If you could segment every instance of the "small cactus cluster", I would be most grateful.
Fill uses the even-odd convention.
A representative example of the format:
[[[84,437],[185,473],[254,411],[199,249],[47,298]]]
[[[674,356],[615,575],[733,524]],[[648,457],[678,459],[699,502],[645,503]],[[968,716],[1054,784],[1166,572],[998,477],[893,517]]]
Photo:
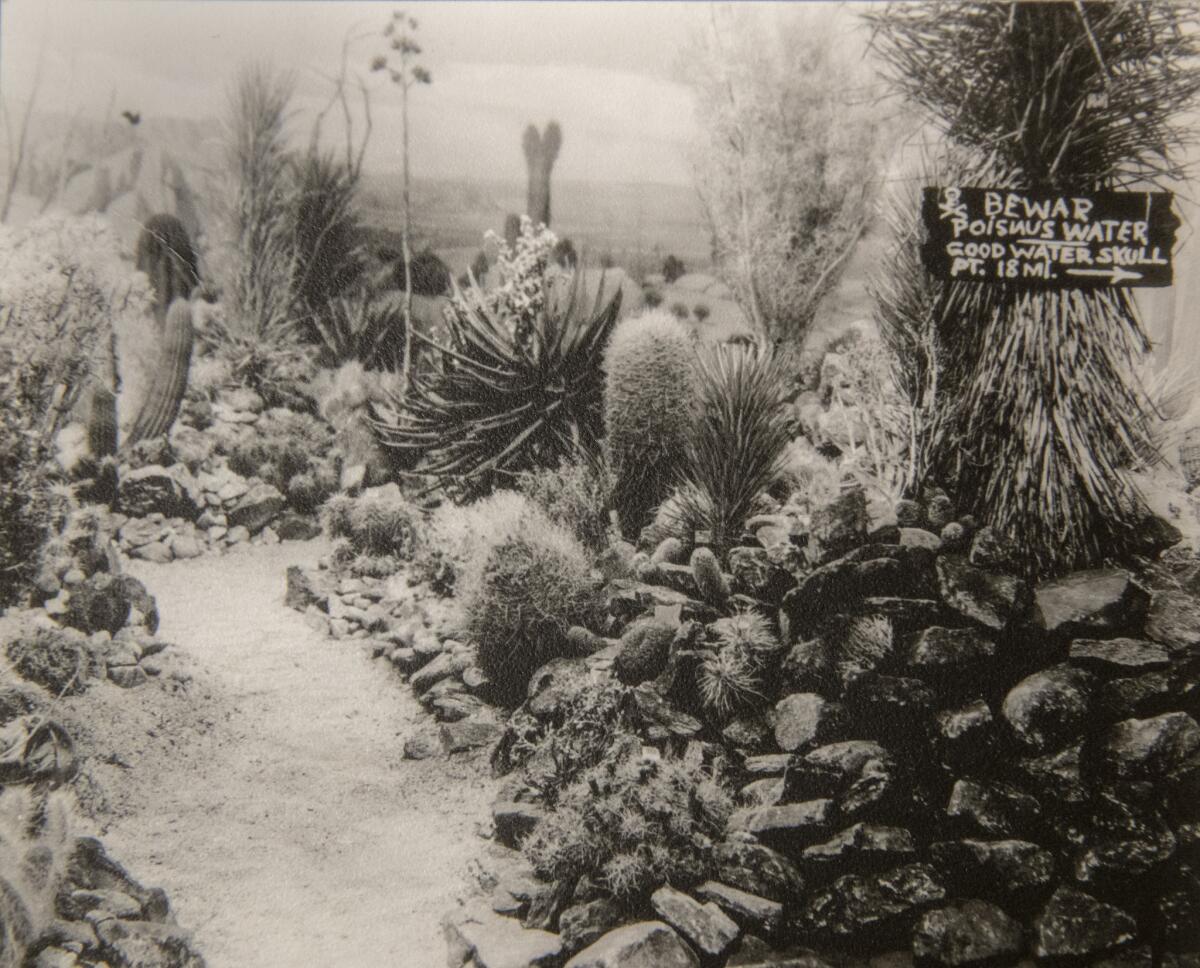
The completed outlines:
[[[550,225],[550,178],[552,169],[562,145],[562,132],[557,122],[551,121],[541,134],[532,123],[526,128],[523,138],[523,148],[528,170],[527,213],[535,224]]]
[[[695,389],[694,351],[689,330],[665,312],[653,311],[621,323],[615,330],[605,356],[605,452],[614,475],[614,501],[624,534],[635,537],[649,520],[653,509],[669,496],[677,468],[683,465],[691,419],[691,403]]]

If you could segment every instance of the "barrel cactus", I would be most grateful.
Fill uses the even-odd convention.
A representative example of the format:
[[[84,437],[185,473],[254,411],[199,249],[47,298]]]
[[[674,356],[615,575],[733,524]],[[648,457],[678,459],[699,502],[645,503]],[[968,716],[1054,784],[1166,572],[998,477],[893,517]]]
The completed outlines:
[[[640,619],[629,626],[621,636],[620,648],[613,662],[613,668],[619,680],[626,685],[634,685],[656,677],[666,665],[676,630],[672,625],[652,619]]]
[[[690,331],[666,312],[656,310],[623,322],[615,331],[605,357],[605,449],[615,478],[614,501],[625,534],[634,537],[649,520],[653,509],[669,495],[684,460],[691,419],[690,403],[694,392],[694,351]]]
[[[187,300],[179,299],[172,304],[165,317],[159,363],[150,375],[150,383],[140,409],[130,427],[124,445],[131,446],[142,440],[159,436],[167,433],[177,417],[186,389],[193,345],[192,306]]]
[[[707,547],[699,547],[692,553],[690,564],[694,581],[702,599],[712,604],[720,604],[728,598],[730,591],[727,581],[721,571],[719,562],[714,552]]]
[[[178,299],[188,300],[199,280],[196,256],[186,230],[178,218],[168,214],[156,214],[146,222],[138,238],[136,250],[136,268],[149,276],[155,295],[155,315],[161,327],[172,304]]]

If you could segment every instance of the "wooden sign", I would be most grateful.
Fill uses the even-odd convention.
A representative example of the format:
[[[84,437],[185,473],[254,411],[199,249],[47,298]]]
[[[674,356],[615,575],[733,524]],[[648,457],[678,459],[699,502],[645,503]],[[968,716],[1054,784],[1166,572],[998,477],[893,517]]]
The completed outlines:
[[[1100,192],[1084,194],[962,187],[924,188],[922,214],[927,236],[921,252],[926,268],[940,279],[1017,284],[1034,287],[1075,288],[1103,286],[1159,287],[1172,285],[1172,252],[1179,220],[1171,208],[1172,194],[1164,192]]]

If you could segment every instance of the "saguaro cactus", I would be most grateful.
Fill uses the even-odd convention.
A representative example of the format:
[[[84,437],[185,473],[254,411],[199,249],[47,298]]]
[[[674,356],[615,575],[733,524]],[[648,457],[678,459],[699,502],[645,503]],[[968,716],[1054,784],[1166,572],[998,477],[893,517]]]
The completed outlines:
[[[523,139],[523,147],[528,169],[527,213],[534,223],[549,226],[551,214],[550,203],[550,175],[562,145],[562,132],[557,122],[551,121],[541,135],[532,123],[526,128]]]
[[[116,454],[118,435],[116,405],[116,396],[109,387],[97,383],[93,385],[89,407],[87,423],[87,436],[90,454],[97,460]]]
[[[168,310],[177,299],[188,299],[199,280],[196,256],[186,230],[180,220],[173,215],[160,213],[153,216],[146,222],[139,236],[136,251],[136,268],[148,275],[155,293],[155,317],[161,327],[164,323]]]
[[[129,430],[125,444],[131,446],[139,441],[167,433],[177,417],[186,388],[193,343],[192,308],[187,300],[177,299],[172,304],[165,318],[160,360],[152,374],[149,388],[140,410]]]

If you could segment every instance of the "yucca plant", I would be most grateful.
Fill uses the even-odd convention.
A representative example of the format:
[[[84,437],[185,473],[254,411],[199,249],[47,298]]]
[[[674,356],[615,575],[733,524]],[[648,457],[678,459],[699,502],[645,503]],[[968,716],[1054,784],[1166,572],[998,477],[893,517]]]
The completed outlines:
[[[324,311],[311,317],[311,324],[322,344],[321,362],[335,368],[345,363],[357,360],[365,369],[398,371],[403,357],[404,304],[402,295],[393,291],[375,294],[362,287],[353,292],[330,300]]]
[[[443,344],[415,330],[412,335],[440,357],[440,366],[414,372],[407,395],[372,409],[372,425],[384,446],[403,454],[424,455],[421,471],[454,496],[468,500],[490,491],[498,482],[539,467],[553,467],[583,452],[594,451],[603,432],[601,356],[618,317],[620,292],[601,305],[603,286],[597,287],[594,305],[587,306],[576,275],[564,306],[544,299],[531,326],[515,326],[512,320],[496,310],[474,280],[468,295],[455,289],[454,312],[447,314],[448,341]]]
[[[786,452],[796,429],[787,401],[790,379],[784,356],[762,342],[751,346],[720,344],[700,353],[697,363],[699,377],[694,419],[687,443],[683,485],[672,495],[676,513],[686,520],[703,522],[715,551],[725,553],[738,536],[746,518],[753,513],[755,502],[782,473]]]
[[[1166,187],[1182,174],[1178,152],[1196,136],[1187,112],[1200,90],[1194,5],[1182,2],[1121,0],[1113,3],[893,4],[869,17],[876,29],[874,42],[898,88],[927,113],[974,162],[965,183],[1085,192],[1105,189]],[[1132,366],[1150,347],[1128,289],[1032,291],[1013,285],[947,284],[935,310],[954,402],[935,449],[932,471],[956,489],[959,504],[1018,540],[1028,573],[1050,573],[1093,564],[1131,548],[1147,507],[1125,471],[1153,449],[1147,431],[1147,401]]]

